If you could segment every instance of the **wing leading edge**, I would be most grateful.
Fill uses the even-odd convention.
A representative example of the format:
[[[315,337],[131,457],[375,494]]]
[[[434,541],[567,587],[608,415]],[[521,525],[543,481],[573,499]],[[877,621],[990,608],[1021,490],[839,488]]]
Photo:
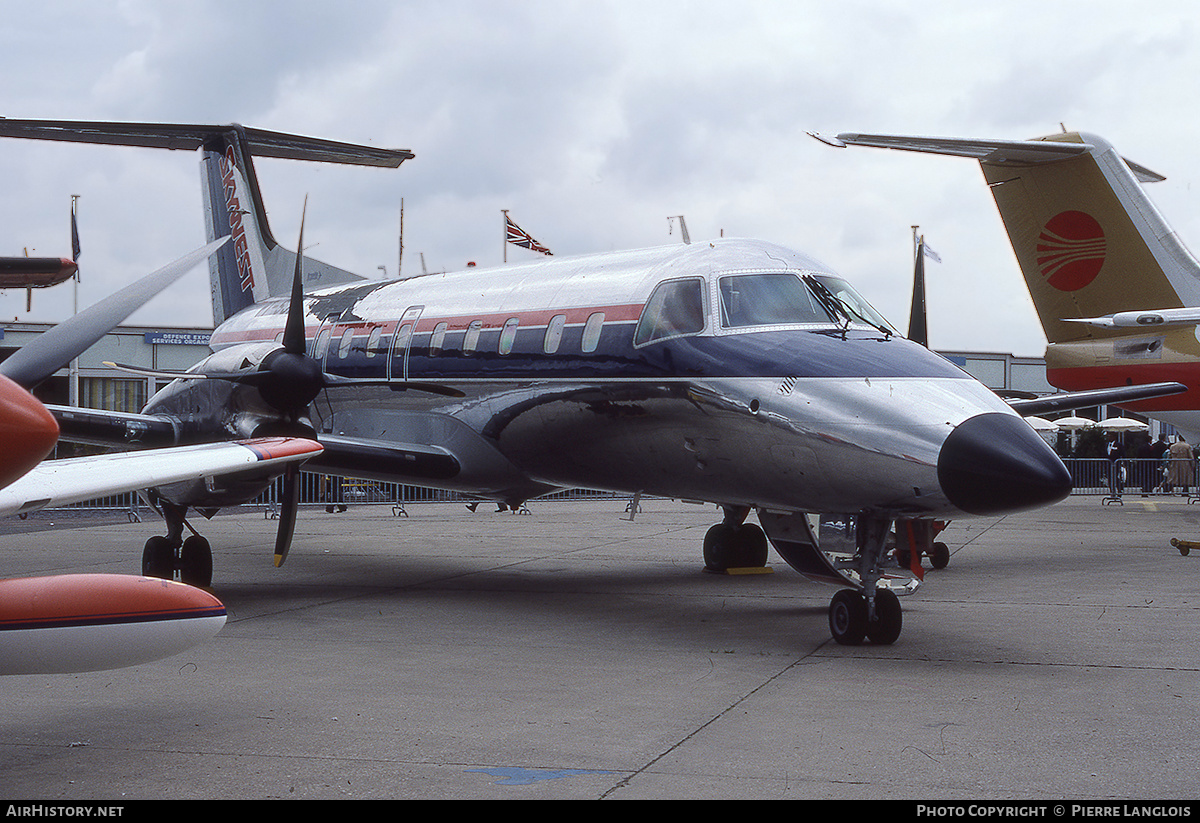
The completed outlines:
[[[260,439],[167,448],[47,461],[36,467],[23,477],[0,491],[0,516],[25,513],[51,506],[67,505],[99,497],[168,484],[230,475],[306,461],[322,452],[321,444],[301,438],[264,438]]]

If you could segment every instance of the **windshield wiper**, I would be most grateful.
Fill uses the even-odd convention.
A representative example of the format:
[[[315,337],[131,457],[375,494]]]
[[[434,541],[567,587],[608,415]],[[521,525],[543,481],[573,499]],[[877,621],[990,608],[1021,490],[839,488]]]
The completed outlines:
[[[887,339],[894,333],[891,329],[874,321],[855,309],[848,303],[840,298],[824,283],[812,275],[803,275],[802,278],[834,322],[839,323],[837,315],[841,315],[845,320],[839,324],[844,336],[851,322],[856,319],[882,332]]]

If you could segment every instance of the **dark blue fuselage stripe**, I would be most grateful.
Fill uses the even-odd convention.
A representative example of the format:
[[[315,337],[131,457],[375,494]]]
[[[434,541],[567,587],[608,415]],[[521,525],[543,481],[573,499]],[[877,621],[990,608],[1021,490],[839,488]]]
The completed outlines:
[[[512,352],[504,356],[498,353],[500,329],[484,329],[475,351],[467,355],[450,335],[438,356],[429,356],[429,332],[414,334],[408,353],[408,377],[413,380],[494,379],[583,379],[768,377],[881,378],[970,378],[966,373],[939,355],[903,338],[856,330],[845,334],[823,331],[783,330],[712,336],[693,336],[662,340],[636,349],[632,344],[632,323],[606,324],[596,351],[588,353],[581,351],[582,328],[567,328],[557,352],[550,354],[543,352],[544,328],[518,329]],[[390,354],[390,335],[383,335],[373,356],[367,356],[365,335],[356,338],[345,359],[331,346],[324,363],[328,373],[354,378],[383,377],[392,358],[391,376],[397,380],[403,372],[403,357]]]

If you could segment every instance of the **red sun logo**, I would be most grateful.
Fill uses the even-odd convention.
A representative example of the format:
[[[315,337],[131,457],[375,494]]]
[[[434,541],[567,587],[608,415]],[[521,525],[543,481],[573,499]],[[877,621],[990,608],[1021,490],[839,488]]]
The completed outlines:
[[[1106,251],[1106,241],[1102,228],[1094,218],[1080,211],[1067,211],[1059,214],[1047,222],[1038,239],[1037,248],[1037,265],[1051,286],[1062,291],[1075,291],[1083,288],[1092,282],[1098,274],[1104,262]]]

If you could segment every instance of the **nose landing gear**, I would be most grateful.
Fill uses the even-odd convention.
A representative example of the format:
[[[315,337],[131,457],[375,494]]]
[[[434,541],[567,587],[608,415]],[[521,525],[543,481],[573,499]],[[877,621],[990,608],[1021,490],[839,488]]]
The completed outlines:
[[[842,589],[834,595],[828,611],[830,631],[835,641],[841,645],[861,645],[865,639],[880,645],[890,645],[898,639],[902,629],[902,611],[897,596],[889,589],[877,589],[871,599],[860,590]]]
[[[810,580],[840,586],[830,603],[828,614],[830,632],[836,642],[843,645],[860,645],[866,641],[887,646],[897,641],[902,631],[903,619],[897,593],[905,594],[915,590],[918,584],[916,579],[885,577],[882,567],[892,518],[870,513],[825,516],[847,540],[845,546],[830,539],[823,524],[820,540],[806,514],[778,515],[760,511],[759,518],[777,552],[792,567]]]

